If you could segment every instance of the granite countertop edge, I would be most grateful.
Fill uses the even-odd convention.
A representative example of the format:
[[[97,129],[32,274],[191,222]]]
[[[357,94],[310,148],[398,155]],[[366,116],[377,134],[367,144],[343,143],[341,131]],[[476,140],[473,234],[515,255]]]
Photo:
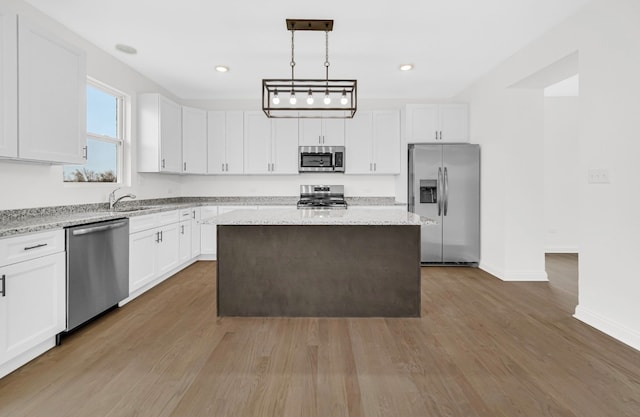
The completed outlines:
[[[258,211],[252,210],[239,210],[200,220],[200,224],[206,224],[226,226],[358,226],[418,226],[436,224],[434,220],[420,216],[416,214],[391,208],[386,210],[374,209],[359,209],[355,208],[344,210],[318,209],[307,209],[301,210],[294,208],[288,208]]]
[[[294,206],[299,198],[295,197],[191,197],[137,200],[122,202],[119,211],[109,211],[107,203],[58,206],[0,211],[0,238],[68,227],[78,225],[124,218],[129,218],[172,210],[212,205],[221,206],[229,205],[246,206],[280,205],[285,206]],[[396,203],[392,197],[346,197],[349,206],[407,206],[403,203]],[[146,207],[136,211],[127,211],[139,207]]]

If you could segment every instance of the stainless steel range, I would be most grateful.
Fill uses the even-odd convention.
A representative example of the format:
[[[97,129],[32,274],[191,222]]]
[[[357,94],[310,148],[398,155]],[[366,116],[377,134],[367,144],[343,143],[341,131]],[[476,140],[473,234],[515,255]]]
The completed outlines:
[[[347,209],[347,204],[344,198],[344,185],[300,185],[300,199],[297,204],[297,208],[308,209]]]

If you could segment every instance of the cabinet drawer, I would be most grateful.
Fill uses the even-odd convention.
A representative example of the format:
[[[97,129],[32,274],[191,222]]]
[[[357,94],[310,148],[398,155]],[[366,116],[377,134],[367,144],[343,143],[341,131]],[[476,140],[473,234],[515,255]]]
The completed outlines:
[[[180,212],[180,221],[191,220],[200,220],[200,207],[189,207],[191,208],[181,209]]]
[[[59,252],[65,251],[65,239],[63,229],[51,231],[24,235],[0,239],[0,266],[7,265],[32,259]]]
[[[193,216],[192,209],[190,208],[186,208],[188,209],[183,209],[179,210],[179,217],[180,221],[191,220]]]
[[[129,221],[129,232],[130,234],[141,231],[146,230],[160,226],[160,213],[154,213],[154,214],[132,217]]]

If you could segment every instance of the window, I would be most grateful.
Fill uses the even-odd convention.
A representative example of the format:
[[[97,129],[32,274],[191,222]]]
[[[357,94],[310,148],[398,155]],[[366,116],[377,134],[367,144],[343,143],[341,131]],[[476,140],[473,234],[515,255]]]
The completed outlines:
[[[87,162],[83,165],[68,165],[63,167],[64,182],[86,182],[90,183],[103,182],[115,183],[121,182],[122,172],[123,138],[123,124],[124,95],[108,87],[90,81],[87,86],[86,94],[87,122]]]

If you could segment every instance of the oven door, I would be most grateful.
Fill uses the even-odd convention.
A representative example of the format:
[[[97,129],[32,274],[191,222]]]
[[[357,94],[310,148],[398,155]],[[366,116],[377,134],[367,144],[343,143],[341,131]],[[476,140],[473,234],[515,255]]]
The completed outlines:
[[[333,162],[333,153],[329,152],[311,152],[301,151],[299,157],[299,172],[309,172],[330,171],[334,171]]]

